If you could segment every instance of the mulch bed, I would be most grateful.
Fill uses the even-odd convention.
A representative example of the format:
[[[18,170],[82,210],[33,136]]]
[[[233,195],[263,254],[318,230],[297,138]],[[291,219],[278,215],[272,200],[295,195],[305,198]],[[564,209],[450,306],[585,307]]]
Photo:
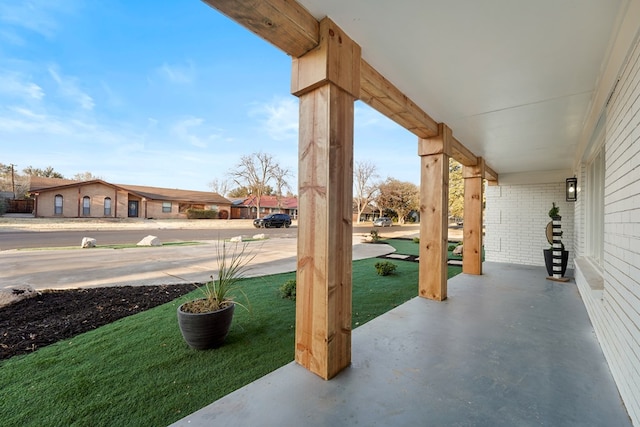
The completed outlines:
[[[0,360],[7,359],[17,355],[30,353],[51,344],[97,328],[120,319],[171,301],[195,289],[195,283],[152,286],[128,286],[44,291],[34,297],[26,299],[0,309]]]

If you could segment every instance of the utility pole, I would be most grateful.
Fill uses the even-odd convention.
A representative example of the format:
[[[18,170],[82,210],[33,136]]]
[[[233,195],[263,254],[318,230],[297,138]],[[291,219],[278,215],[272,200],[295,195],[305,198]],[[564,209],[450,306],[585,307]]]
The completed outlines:
[[[16,197],[15,188],[15,178],[14,167],[17,165],[13,164],[10,164],[11,168],[11,177],[12,187],[13,197],[14,201]]]

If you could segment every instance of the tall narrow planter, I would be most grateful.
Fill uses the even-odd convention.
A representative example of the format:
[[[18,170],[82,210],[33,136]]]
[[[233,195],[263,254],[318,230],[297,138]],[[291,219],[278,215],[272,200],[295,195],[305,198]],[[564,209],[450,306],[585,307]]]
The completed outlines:
[[[553,249],[544,249],[543,251],[544,253],[545,265],[548,275],[549,276],[553,276]],[[566,272],[568,261],[569,251],[562,250],[562,261],[561,265],[562,267],[561,271],[561,275],[564,276]]]
[[[206,313],[190,313],[182,311],[182,304],[177,310],[178,321],[181,333],[186,342],[191,348],[199,350],[209,349],[218,347],[222,345],[229,331],[231,324],[235,307],[233,303],[220,310]]]

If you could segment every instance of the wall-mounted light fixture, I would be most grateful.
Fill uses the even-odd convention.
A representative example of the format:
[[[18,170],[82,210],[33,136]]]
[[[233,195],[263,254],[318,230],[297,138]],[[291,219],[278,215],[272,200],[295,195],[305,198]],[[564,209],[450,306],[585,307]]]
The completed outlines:
[[[567,178],[566,181],[566,201],[573,202],[577,201],[577,179],[578,178],[575,177],[571,178]]]

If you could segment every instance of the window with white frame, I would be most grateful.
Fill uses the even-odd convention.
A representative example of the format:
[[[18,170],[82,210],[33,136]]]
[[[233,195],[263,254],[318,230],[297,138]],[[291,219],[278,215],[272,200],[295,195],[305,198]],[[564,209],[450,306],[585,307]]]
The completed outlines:
[[[171,213],[172,207],[172,203],[170,202],[166,202],[166,201],[162,203],[162,212],[165,213]]]
[[[111,216],[111,198],[107,197],[104,200],[104,216]]]
[[[82,212],[83,216],[89,216],[90,214],[90,197],[88,196],[84,196],[83,199],[83,205]]]
[[[586,248],[587,254],[597,266],[603,267],[604,243],[604,195],[605,173],[605,157],[604,144],[598,150],[595,155],[587,165],[587,169],[586,232]]]
[[[56,195],[54,199],[54,214],[57,215],[62,215],[63,213],[63,196],[61,195]]]

